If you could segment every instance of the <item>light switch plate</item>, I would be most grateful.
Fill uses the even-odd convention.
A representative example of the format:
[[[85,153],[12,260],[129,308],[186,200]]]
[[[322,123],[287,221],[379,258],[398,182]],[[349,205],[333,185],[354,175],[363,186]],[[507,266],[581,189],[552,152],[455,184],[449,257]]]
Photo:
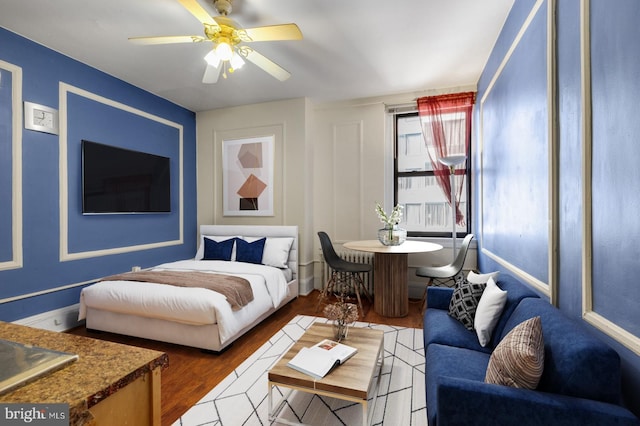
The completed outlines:
[[[59,133],[59,123],[58,112],[56,109],[41,105],[24,101],[24,125],[25,129],[33,130],[58,135]]]

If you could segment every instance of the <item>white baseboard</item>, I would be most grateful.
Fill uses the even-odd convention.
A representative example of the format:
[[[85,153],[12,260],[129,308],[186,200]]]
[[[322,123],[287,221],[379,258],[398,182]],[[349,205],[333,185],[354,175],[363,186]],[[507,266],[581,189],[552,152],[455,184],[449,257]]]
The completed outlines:
[[[299,281],[299,295],[307,296],[308,295],[314,290],[314,281],[313,277],[310,277]]]
[[[69,330],[83,324],[84,321],[78,321],[79,309],[79,303],[62,308],[46,312],[18,320],[13,322],[16,324],[42,329],[61,332]]]

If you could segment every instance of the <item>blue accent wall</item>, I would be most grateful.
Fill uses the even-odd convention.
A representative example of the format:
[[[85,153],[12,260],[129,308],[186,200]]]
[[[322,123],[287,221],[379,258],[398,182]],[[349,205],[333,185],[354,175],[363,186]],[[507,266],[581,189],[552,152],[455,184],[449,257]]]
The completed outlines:
[[[23,267],[0,270],[0,320],[12,321],[78,303],[82,284],[110,274],[129,271],[134,266],[149,267],[160,263],[192,257],[196,249],[197,230],[195,113],[10,32],[0,28],[0,60],[22,69],[22,100],[58,109],[66,113],[66,134],[55,135],[22,129],[22,247]],[[104,215],[82,215],[80,141],[83,139],[169,157],[171,170],[171,214]],[[13,258],[11,203],[12,188],[11,161],[12,156],[10,110],[7,110],[11,73],[3,72],[0,82],[0,246],[0,263]],[[68,220],[61,225],[61,196],[66,193]],[[64,260],[60,236],[66,236],[68,255],[81,254]],[[60,169],[62,148],[66,148],[66,170]],[[66,189],[60,187],[60,171],[67,179]],[[64,91],[60,83],[75,90]],[[61,92],[65,105],[60,106]],[[106,254],[99,251],[112,250]]]
[[[543,291],[534,281],[549,283],[555,281],[555,304],[567,315],[583,323],[597,336],[609,344],[620,354],[623,370],[622,384],[626,405],[640,417],[640,357],[628,341],[640,338],[640,288],[635,278],[640,272],[640,247],[636,241],[640,226],[637,213],[640,207],[640,169],[636,161],[640,156],[640,121],[636,117],[637,95],[640,91],[640,57],[637,53],[639,38],[640,3],[633,0],[590,0],[590,22],[591,95],[587,100],[582,97],[580,0],[544,1],[527,26],[527,19],[537,5],[534,0],[515,2],[479,81],[474,137],[474,192],[475,228],[480,245],[478,265],[482,271],[499,270],[512,274],[516,271],[539,292],[551,295],[553,288]],[[556,92],[547,90],[547,7],[556,7]],[[634,337],[623,340],[583,319],[584,282],[590,282],[593,298],[592,312]],[[583,142],[583,103],[592,107],[592,137],[588,143]],[[549,111],[555,107],[557,112],[557,148],[551,145],[549,130]],[[591,182],[591,220],[583,223],[583,191]],[[590,145],[592,150],[590,182],[584,180],[582,160]],[[583,250],[592,247],[591,277],[583,277]],[[558,180],[550,185],[550,149],[558,165]],[[553,272],[551,247],[557,247],[557,266]],[[584,226],[592,231],[592,242],[584,242]],[[557,212],[550,214],[549,201],[557,199]],[[549,221],[557,226],[557,238],[549,231]]]

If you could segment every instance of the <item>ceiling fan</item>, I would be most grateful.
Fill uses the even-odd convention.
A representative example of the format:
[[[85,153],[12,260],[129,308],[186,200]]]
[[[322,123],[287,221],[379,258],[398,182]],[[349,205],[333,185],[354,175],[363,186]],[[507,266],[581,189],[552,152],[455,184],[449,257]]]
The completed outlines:
[[[196,0],[179,0],[182,5],[204,25],[204,36],[193,35],[181,36],[133,37],[128,39],[133,43],[149,45],[154,44],[189,43],[196,43],[209,41],[213,42],[213,48],[204,58],[207,64],[203,78],[203,83],[211,84],[217,82],[221,71],[225,79],[228,73],[232,73],[243,66],[245,58],[253,63],[280,81],[285,81],[291,76],[289,72],[277,64],[243,43],[263,41],[302,40],[302,34],[297,25],[292,23],[243,29],[234,21],[226,16],[232,11],[232,0],[213,0],[213,4],[220,15],[213,18]]]

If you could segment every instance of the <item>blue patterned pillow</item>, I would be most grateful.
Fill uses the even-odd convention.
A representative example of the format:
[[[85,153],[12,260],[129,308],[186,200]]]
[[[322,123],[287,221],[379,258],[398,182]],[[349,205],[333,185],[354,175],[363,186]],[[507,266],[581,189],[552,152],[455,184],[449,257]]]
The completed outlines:
[[[474,331],[474,320],[477,307],[485,288],[487,284],[475,283],[471,283],[464,279],[456,281],[449,307],[449,315],[461,322],[469,331]]]
[[[236,261],[243,262],[258,264],[261,264],[266,240],[266,238],[261,238],[257,240],[252,242],[248,242],[242,239],[236,239]]]
[[[223,241],[217,242],[213,240],[208,238],[204,238],[204,249],[203,260],[219,260],[230,261],[234,245],[236,238],[231,238]]]

